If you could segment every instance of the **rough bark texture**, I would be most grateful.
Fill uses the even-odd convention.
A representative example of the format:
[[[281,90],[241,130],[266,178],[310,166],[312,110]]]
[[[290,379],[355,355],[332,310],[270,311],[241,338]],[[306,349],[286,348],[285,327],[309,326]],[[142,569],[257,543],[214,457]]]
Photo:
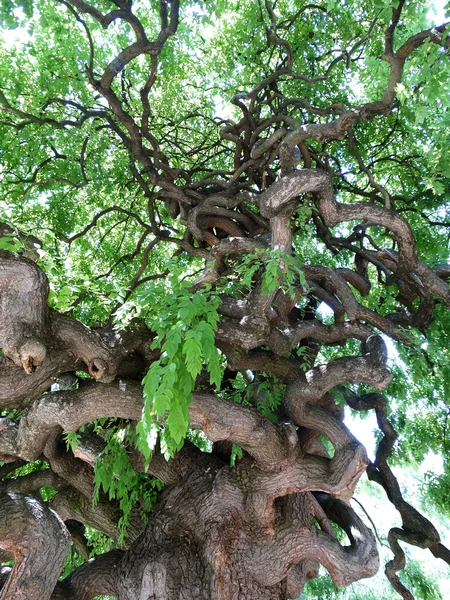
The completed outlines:
[[[121,600],[137,598],[262,598],[273,599],[299,596],[306,581],[317,574],[319,564],[325,565],[338,586],[376,573],[378,560],[374,537],[350,507],[330,496],[349,497],[368,462],[364,449],[343,425],[340,413],[321,403],[331,388],[344,382],[370,383],[381,390],[392,380],[385,366],[386,352],[380,337],[371,335],[365,340],[360,357],[342,358],[299,374],[287,374],[288,385],[282,408],[286,421],[274,425],[252,407],[242,406],[208,393],[196,393],[189,408],[191,427],[203,430],[212,441],[229,440],[241,446],[247,455],[233,468],[212,455],[206,455],[190,444],[169,463],[157,457],[151,461],[149,472],[168,484],[145,530],[137,515],[129,526],[129,541],[135,540],[124,554],[87,563],[69,579],[56,586],[53,597],[90,598],[94,594],[109,593]],[[15,562],[3,588],[2,598],[50,596],[57,579],[66,550],[68,533],[60,521],[37,500],[13,495],[13,489],[29,494],[46,484],[58,491],[51,504],[66,522],[82,522],[98,528],[114,538],[118,535],[116,525],[119,515],[103,499],[93,508],[91,504],[94,455],[102,449],[86,431],[74,458],[59,442],[61,431],[76,431],[83,425],[103,416],[138,421],[142,408],[142,386],[131,379],[108,383],[122,357],[140,347],[144,333],[110,336],[107,347],[99,335],[68,318],[49,313],[45,307],[48,290],[46,278],[37,265],[8,253],[1,257],[4,270],[18,274],[15,286],[24,285],[26,295],[41,299],[41,339],[48,340],[49,355],[60,352],[80,368],[82,364],[95,380],[70,390],[51,392],[31,402],[18,420],[4,417],[0,420],[0,455],[4,464],[45,458],[52,469],[7,482],[2,505],[4,549],[14,555]],[[314,435],[324,434],[334,446],[333,458],[310,450]],[[335,540],[330,518],[348,532],[350,545],[345,549]],[[46,575],[34,557],[34,544],[40,544],[44,529],[47,548],[40,553],[46,557]],[[16,357],[12,344],[2,342],[5,368]],[[17,325],[17,315],[4,309],[2,316],[6,323]],[[43,365],[28,373],[31,391]],[[20,510],[25,514],[26,534],[14,514]],[[299,436],[294,425],[315,434]],[[59,362],[55,360],[53,378],[59,377]],[[17,524],[10,531],[7,525],[12,517]],[[135,460],[135,469],[143,468],[143,461]],[[370,330],[362,328],[358,336],[365,337]],[[24,407],[21,398],[11,406]],[[7,341],[9,329],[4,328],[3,339]],[[323,334],[323,326],[318,326],[318,338]],[[24,280],[24,273],[30,272],[30,280]],[[312,277],[317,270],[306,269]],[[29,360],[22,367],[28,372]],[[342,282],[343,295],[348,293]]]

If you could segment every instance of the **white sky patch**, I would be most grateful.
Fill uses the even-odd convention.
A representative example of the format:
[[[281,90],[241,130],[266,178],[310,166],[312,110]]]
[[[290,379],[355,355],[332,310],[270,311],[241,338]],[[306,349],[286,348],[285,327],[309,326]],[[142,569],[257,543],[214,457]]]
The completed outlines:
[[[367,450],[368,458],[372,461],[374,460],[376,451],[376,443],[374,433],[378,428],[375,412],[372,410],[365,413],[366,417],[364,419],[352,416],[348,407],[346,407],[344,420],[345,424],[351,432],[356,438]]]
[[[435,25],[439,25],[443,23],[447,20],[446,15],[450,12],[450,8],[445,8],[446,4],[446,0],[434,0],[427,14],[427,18]]]
[[[7,29],[2,31],[3,43],[3,47],[7,50],[11,50],[14,46],[21,45],[28,42],[30,39],[30,35],[25,27],[18,27],[13,29]],[[25,17],[22,7],[18,7],[13,10],[13,14],[16,16],[19,21],[23,21]]]

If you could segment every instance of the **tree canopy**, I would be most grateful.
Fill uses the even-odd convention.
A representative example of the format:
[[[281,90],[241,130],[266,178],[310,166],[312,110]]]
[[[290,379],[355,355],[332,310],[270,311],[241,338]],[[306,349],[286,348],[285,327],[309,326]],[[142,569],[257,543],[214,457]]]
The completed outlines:
[[[408,0],[239,1],[235,0],[2,0],[0,16],[4,33],[0,48],[0,600],[87,600],[101,595],[124,600],[279,600],[320,593],[319,566],[325,567],[335,587],[331,593],[378,572],[380,542],[390,547],[384,570],[394,594],[407,600],[441,598],[438,588],[427,584],[416,563],[407,564],[407,546],[417,546],[448,568],[450,555],[441,526],[450,515],[449,417],[450,413],[449,162],[447,132],[450,126],[450,21],[434,22],[429,5]],[[377,533],[385,514],[364,514],[352,499],[358,480],[366,475],[384,494],[399,518],[382,541]],[[396,469],[417,467],[430,455],[441,458],[442,471],[426,473],[421,499],[399,483]],[[370,411],[377,416],[376,455],[372,459],[347,425]]]

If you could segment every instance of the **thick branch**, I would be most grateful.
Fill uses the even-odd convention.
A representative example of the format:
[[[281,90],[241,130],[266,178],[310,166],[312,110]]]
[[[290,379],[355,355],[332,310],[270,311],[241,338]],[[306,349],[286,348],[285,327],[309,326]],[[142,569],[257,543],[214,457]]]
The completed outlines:
[[[83,425],[99,418],[112,416],[125,419],[140,420],[142,410],[142,386],[133,382],[122,382],[111,385],[99,385],[93,384],[71,391],[53,393],[35,401],[23,415],[18,427],[12,420],[3,419],[3,428],[0,432],[0,454],[11,456],[13,449],[10,445],[15,444],[14,455],[31,460],[38,458],[42,453],[50,436],[56,431],[76,431]],[[262,467],[270,469],[275,467],[289,451],[290,443],[282,431],[255,410],[206,394],[194,394],[194,399],[189,408],[192,427],[203,430],[213,441],[228,439],[240,445],[252,455]]]
[[[385,367],[387,355],[384,343],[379,336],[372,335],[368,339],[363,348],[364,355],[360,357],[347,357],[334,360],[326,365],[322,365],[308,371],[296,381],[288,386],[284,402],[287,413],[294,423],[312,428],[314,419],[305,414],[305,408],[307,404],[313,404],[319,401],[329,390],[345,382],[364,384],[368,384],[380,390],[384,389],[392,380],[392,376]]]
[[[12,360],[17,366],[22,366],[27,373],[33,373],[44,360],[47,352],[46,341],[48,282],[46,277],[36,264],[26,258],[18,257],[11,253],[0,250],[0,342],[4,355]]]
[[[327,226],[333,226],[340,223],[354,220],[359,221],[366,220],[378,225],[385,227],[395,233],[399,248],[399,271],[413,273],[430,292],[441,298],[450,307],[450,293],[448,285],[429,268],[417,259],[415,239],[409,224],[394,211],[369,203],[356,202],[349,204],[337,203],[334,197],[332,184],[330,176],[323,171],[303,169],[290,174],[279,180],[261,195],[261,212],[263,216],[270,217],[276,214],[300,194],[309,193],[315,193],[317,200],[317,206],[324,221]]]
[[[389,499],[401,515],[402,521],[402,528],[395,527],[390,530],[388,538],[389,544],[394,555],[393,559],[387,563],[385,569],[387,577],[393,586],[405,600],[412,600],[413,596],[401,582],[396,572],[405,568],[406,560],[405,554],[398,540],[423,548],[428,548],[434,555],[450,564],[450,552],[440,541],[440,536],[432,523],[403,498],[400,486],[387,461],[398,436],[387,417],[386,402],[380,394],[368,394],[359,397],[344,388],[343,392],[349,406],[356,410],[367,410],[373,407],[376,412],[378,424],[384,436],[378,446],[375,461],[369,464],[367,471],[369,479],[373,480],[384,488]]]
[[[261,468],[268,470],[276,468],[288,455],[296,436],[292,440],[292,432],[278,428],[255,410],[217,397],[205,394],[194,394],[194,401],[189,407],[192,427],[203,431],[212,441],[229,440],[239,445],[253,457]]]
[[[2,600],[46,600],[50,599],[66,557],[70,543],[69,535],[63,523],[57,515],[37,500],[6,491],[0,487],[0,548],[13,553],[15,557],[15,563],[2,590],[1,596]]]
[[[375,539],[372,533],[347,504],[323,494],[317,494],[320,504],[329,518],[341,526],[347,532],[351,546],[342,547],[333,535],[316,529],[312,531],[306,529],[300,515],[297,521],[296,528],[281,526],[270,540],[260,539],[253,549],[251,562],[247,566],[252,576],[265,585],[272,585],[283,577],[292,566],[306,559],[318,560],[328,570],[335,584],[339,586],[345,586],[362,578],[372,576],[378,571],[379,561]]]
[[[93,558],[89,560],[75,570],[72,574],[62,581],[58,582],[50,600],[91,600],[93,597],[101,595],[117,596],[117,589],[115,581],[117,566],[123,555],[123,551],[116,549],[109,552]]]
[[[76,361],[71,353],[56,349],[49,351],[37,370],[29,374],[26,373],[23,368],[9,362],[4,359],[0,361],[0,406],[3,408],[18,409],[22,409],[29,405],[34,399],[47,391],[60,373],[73,372],[83,367],[82,363]]]

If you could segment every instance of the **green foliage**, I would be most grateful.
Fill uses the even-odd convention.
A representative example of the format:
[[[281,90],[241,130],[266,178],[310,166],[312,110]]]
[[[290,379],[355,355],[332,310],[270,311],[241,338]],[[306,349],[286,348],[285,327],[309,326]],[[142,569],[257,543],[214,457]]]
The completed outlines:
[[[240,258],[235,265],[235,293],[238,294],[243,292],[247,288],[251,288],[255,280],[260,277],[262,294],[267,296],[279,288],[291,298],[295,297],[296,290],[301,285],[305,284],[305,277],[301,267],[303,262],[297,253],[294,257],[276,249],[258,249],[253,253],[247,254]],[[226,290],[228,294],[233,292],[233,289],[228,285]]]
[[[0,23],[2,27],[11,28],[19,26],[23,17],[30,19],[33,14],[33,0],[1,0],[0,9]]]
[[[65,432],[64,431],[63,436],[66,442],[68,448],[74,452],[79,442],[80,436],[77,432]]]
[[[237,460],[243,456],[243,451],[241,447],[233,443],[232,446],[232,450],[230,458],[230,464],[231,466],[235,466]]]
[[[250,393],[256,400],[256,408],[270,420],[276,423],[277,419],[275,414],[278,407],[279,407],[286,388],[285,384],[279,381],[277,377],[272,375],[265,380],[259,380],[253,387],[250,387]]]
[[[299,598],[313,598],[331,600],[341,599],[345,592],[345,590],[338,588],[331,580],[328,574],[323,574],[313,580],[306,583],[304,595]]]
[[[190,429],[187,434],[186,438],[192,443],[205,452],[211,452],[212,446],[213,443],[209,440],[203,432],[199,430],[192,430]]]
[[[68,576],[74,569],[83,564],[84,560],[82,556],[78,551],[73,543],[69,550],[61,575],[63,578]]]
[[[0,250],[5,250],[13,252],[18,252],[22,250],[23,246],[22,242],[18,239],[14,237],[8,236],[4,236],[0,238]]]
[[[398,596],[391,586],[386,585],[386,581],[380,581],[378,576],[376,582],[371,578],[370,583],[363,581],[353,584],[348,588],[340,588],[336,587],[327,573],[323,572],[319,577],[311,581],[306,584],[304,594],[300,595],[300,600],[305,600],[309,598],[317,600],[379,600],[381,597],[384,600],[396,600]],[[416,560],[409,560],[405,569],[402,573],[401,579],[406,586],[414,595],[417,600],[442,600],[443,597],[436,582],[429,576],[425,574]]]
[[[123,543],[127,533],[127,529],[132,515],[132,511],[140,509],[141,516],[145,521],[150,510],[156,499],[158,491],[162,488],[163,484],[156,479],[148,475],[135,472],[130,462],[129,452],[136,442],[136,436],[129,426],[122,428],[109,430],[106,435],[107,445],[105,449],[96,460],[95,468],[93,501],[94,505],[98,503],[101,490],[111,500],[118,499],[122,515],[118,523],[120,533],[119,544]]]
[[[404,571],[400,573],[400,577],[411,591],[415,597],[426,600],[443,600],[443,597],[437,584],[429,577],[425,575],[418,561],[413,560],[409,560]]]
[[[278,419],[276,413],[286,389],[286,385],[271,373],[260,372],[251,382],[245,378],[241,372],[237,372],[235,377],[230,382],[231,385],[221,391],[220,395],[233,401],[239,404],[244,404],[254,406],[259,412],[263,414],[272,422],[277,422]]]
[[[179,284],[179,277],[171,277],[171,291],[152,288],[140,293],[139,298],[144,301],[150,298],[160,299],[164,305],[159,313],[156,305],[156,314],[150,324],[156,336],[151,348],[161,350],[161,357],[153,362],[144,380],[144,405],[142,421],[137,425],[138,447],[148,459],[155,445],[156,432],[160,432],[161,450],[167,458],[181,447],[189,428],[189,420],[188,407],[191,401],[196,379],[204,367],[209,375],[209,382],[218,390],[220,386],[222,374],[220,354],[215,344],[214,337],[219,319],[217,310],[220,301],[218,296],[207,289],[193,294],[187,282]]]
[[[28,474],[48,469],[50,467],[46,461],[38,459],[38,460],[30,462],[18,468],[13,472],[5,477],[6,479],[17,477],[28,475]]]
[[[448,518],[450,517],[450,479],[449,466],[447,462],[445,465],[445,472],[441,474],[429,471],[425,475],[422,487],[422,492],[435,507],[439,511]]]

